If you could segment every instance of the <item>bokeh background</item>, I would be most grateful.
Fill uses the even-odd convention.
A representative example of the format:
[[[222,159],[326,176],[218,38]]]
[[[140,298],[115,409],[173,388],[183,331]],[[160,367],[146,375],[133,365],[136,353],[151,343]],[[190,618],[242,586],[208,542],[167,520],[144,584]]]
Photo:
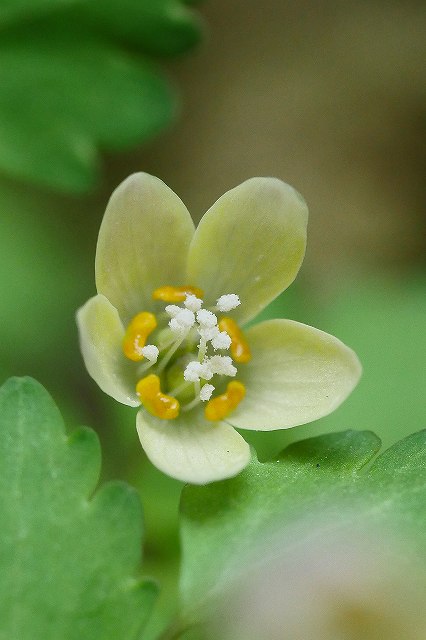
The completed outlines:
[[[94,255],[98,230],[110,191],[129,174],[139,169],[157,175],[178,193],[198,221],[204,211],[226,190],[255,175],[274,175],[294,185],[306,199],[311,211],[307,256],[295,284],[266,310],[264,317],[289,317],[333,333],[357,351],[364,365],[364,376],[357,390],[338,411],[316,423],[284,432],[248,435],[261,459],[269,457],[293,440],[333,430],[371,429],[381,437],[385,446],[424,426],[425,368],[425,234],[426,10],[424,2],[288,2],[281,0],[212,0],[200,3],[126,1],[129,19],[119,22],[113,1],[88,18],[71,2],[32,3],[7,1],[0,11],[0,61],[4,60],[0,78],[0,376],[31,375],[45,385],[61,409],[70,429],[82,423],[97,429],[103,447],[103,477],[125,479],[139,488],[146,515],[145,572],[161,580],[165,589],[150,630],[153,638],[175,606],[178,550],[177,511],[181,484],[164,476],[148,463],[136,439],[134,410],[119,406],[100,392],[85,371],[79,352],[74,316],[77,308],[94,293]],[[63,88],[54,72],[62,57],[70,69],[95,69],[85,84],[71,78]],[[64,112],[56,94],[80,96],[73,113],[93,129],[83,131]],[[73,28],[86,39],[78,65],[72,48]],[[91,36],[102,15],[104,31]],[[137,4],[146,14],[131,14]]]

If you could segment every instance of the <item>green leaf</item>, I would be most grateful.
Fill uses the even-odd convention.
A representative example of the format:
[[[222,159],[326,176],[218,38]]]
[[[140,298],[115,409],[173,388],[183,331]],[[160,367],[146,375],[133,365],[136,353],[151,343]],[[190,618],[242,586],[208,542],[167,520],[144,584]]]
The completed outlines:
[[[83,0],[37,0],[34,5],[23,0],[9,2],[0,12],[0,168],[12,176],[60,190],[79,193],[89,190],[99,179],[101,150],[117,151],[148,140],[169,125],[176,116],[178,103],[175,89],[152,62],[141,54],[176,54],[192,46],[200,37],[200,26],[195,14],[179,0],[127,0],[123,2]]]
[[[79,28],[75,30],[78,38],[81,30],[88,26],[95,32],[100,33],[143,51],[156,55],[175,55],[181,53],[197,43],[201,36],[202,24],[199,16],[185,5],[192,3],[182,0],[109,0],[2,0],[0,11],[0,29],[14,23],[24,22],[48,15],[57,15],[73,21]]]
[[[361,522],[395,531],[400,535],[406,530],[416,530],[416,539],[420,546],[426,542],[426,527],[424,508],[426,473],[426,431],[415,434],[398,443],[379,457],[367,472],[363,468],[376,455],[381,441],[371,432],[348,431],[318,437],[292,444],[274,461],[260,463],[256,459],[236,478],[202,487],[189,486],[184,489],[181,502],[182,522],[183,566],[181,584],[186,621],[196,620],[199,612],[217,596],[233,576],[241,571],[249,553],[255,545],[271,536],[278,529],[283,532],[297,529],[300,522],[300,536],[316,529],[318,513],[330,533],[348,525],[355,517],[357,525]]]
[[[181,0],[121,0],[118,4],[117,0],[93,0],[83,3],[79,8],[79,15],[93,27],[102,32],[149,53],[157,55],[173,55],[181,53],[198,42],[201,36],[201,21],[194,12],[186,7]]]
[[[99,161],[97,146],[108,149],[125,148],[137,140],[142,141],[161,130],[173,117],[175,106],[173,94],[167,84],[148,62],[134,60],[113,46],[102,42],[90,35],[75,37],[72,31],[56,30],[46,22],[35,32],[25,28],[0,43],[0,168],[16,176],[60,189],[78,192],[86,190],[95,183],[99,172]]]
[[[138,496],[134,490],[120,482],[109,482],[92,496],[100,472],[100,452],[98,440],[93,431],[82,427],[66,438],[62,419],[53,401],[41,385],[29,378],[9,380],[0,390],[0,510],[1,514],[0,561],[0,639],[11,640],[81,640],[129,638],[137,639],[149,614],[156,596],[156,586],[134,575],[140,562],[141,508]]]

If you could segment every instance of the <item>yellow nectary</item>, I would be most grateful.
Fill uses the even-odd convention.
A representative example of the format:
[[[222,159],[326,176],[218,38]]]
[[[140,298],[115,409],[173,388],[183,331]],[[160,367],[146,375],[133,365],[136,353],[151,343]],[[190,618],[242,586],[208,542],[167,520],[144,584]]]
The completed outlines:
[[[138,382],[136,386],[136,391],[144,407],[153,415],[162,419],[173,419],[178,416],[180,406],[179,401],[175,398],[162,393],[160,386],[160,378],[154,374],[150,374]]]
[[[157,322],[154,314],[147,312],[141,312],[133,318],[128,327],[123,340],[123,351],[127,358],[136,362],[143,359],[142,348],[145,346],[148,335],[157,327]]]
[[[202,290],[196,287],[188,285],[189,286],[171,286],[167,285],[158,288],[153,292],[152,296],[154,300],[160,300],[164,302],[169,302],[173,303],[182,302],[186,299],[186,294],[192,294],[201,299],[204,295]]]
[[[205,418],[211,421],[218,421],[223,419],[231,413],[239,404],[243,399],[245,395],[245,387],[240,381],[231,381],[227,386],[226,392],[208,401],[205,411]]]
[[[250,348],[241,330],[233,318],[225,317],[219,321],[218,325],[221,331],[225,331],[231,337],[231,344],[230,349],[233,360],[238,363],[247,363],[251,358],[251,353]]]

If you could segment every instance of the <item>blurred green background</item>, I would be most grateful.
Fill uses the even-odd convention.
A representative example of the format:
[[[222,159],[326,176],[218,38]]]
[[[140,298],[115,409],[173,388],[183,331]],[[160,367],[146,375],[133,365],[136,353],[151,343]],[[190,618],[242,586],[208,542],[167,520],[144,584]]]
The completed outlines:
[[[135,412],[103,395],[86,373],[79,352],[74,316],[77,308],[94,293],[94,255],[98,229],[109,194],[131,171],[142,170],[161,177],[184,200],[196,220],[224,191],[255,175],[274,175],[294,185],[306,198],[311,212],[307,256],[296,283],[264,313],[264,317],[289,317],[333,333],[357,351],[365,369],[358,389],[338,411],[316,423],[285,432],[246,435],[264,459],[295,439],[346,428],[372,429],[386,445],[424,426],[425,334],[425,218],[426,10],[424,2],[302,3],[211,0],[201,4],[174,0],[89,2],[68,0],[9,0],[0,7],[0,173],[1,381],[12,375],[32,375],[48,389],[63,412],[70,429],[82,423],[96,428],[103,446],[103,476],[128,480],[140,490],[146,516],[145,572],[159,579],[165,588],[149,633],[153,638],[175,605],[178,551],[177,510],[181,486],[153,468],[142,453],[135,431]]]

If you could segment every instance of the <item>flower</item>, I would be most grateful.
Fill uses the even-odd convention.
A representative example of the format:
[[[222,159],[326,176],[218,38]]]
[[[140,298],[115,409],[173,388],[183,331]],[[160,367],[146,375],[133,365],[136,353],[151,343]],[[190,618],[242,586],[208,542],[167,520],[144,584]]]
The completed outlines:
[[[150,461],[169,476],[198,485],[237,475],[249,462],[251,449],[234,427],[261,431],[291,428],[329,414],[349,395],[359,379],[361,368],[355,353],[337,339],[317,329],[290,320],[278,319],[263,322],[244,330],[244,326],[293,281],[304,258],[308,210],[303,199],[293,188],[276,178],[252,178],[226,193],[208,210],[195,230],[190,214],[178,196],[159,179],[141,172],[129,176],[111,195],[99,233],[95,263],[97,293],[77,313],[81,348],[86,368],[102,390],[123,404],[141,407],[137,415],[137,430],[142,445]]]

